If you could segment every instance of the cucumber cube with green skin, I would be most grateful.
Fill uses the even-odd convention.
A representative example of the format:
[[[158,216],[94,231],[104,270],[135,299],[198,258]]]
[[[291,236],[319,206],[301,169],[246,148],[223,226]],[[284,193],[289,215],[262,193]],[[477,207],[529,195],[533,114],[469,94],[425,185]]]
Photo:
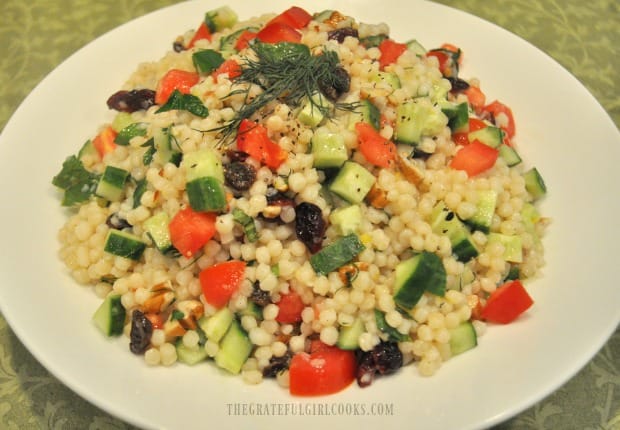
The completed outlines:
[[[199,327],[204,331],[206,338],[218,344],[230,327],[234,319],[234,313],[227,307],[223,307],[217,311],[212,316],[206,317],[201,317],[198,323]]]
[[[325,117],[327,112],[334,106],[320,93],[315,93],[310,98],[306,99],[297,115],[298,120],[302,123],[311,127],[315,127],[321,123]]]
[[[497,191],[490,189],[488,190],[482,190],[478,191],[478,199],[476,213],[470,218],[465,220],[466,224],[470,225],[473,229],[488,233],[492,223],[497,203]]]
[[[102,332],[105,336],[118,336],[122,334],[124,328],[126,313],[126,311],[121,302],[121,294],[109,294],[100,305],[93,315],[93,322]]]
[[[470,143],[476,140],[490,147],[494,148],[498,148],[503,142],[504,132],[498,127],[492,126],[488,126],[468,133],[468,139]]]
[[[171,240],[168,226],[170,221],[168,214],[163,211],[154,215],[145,221],[143,225],[144,229],[160,252],[165,253],[169,252],[173,246]]]
[[[466,262],[478,255],[479,251],[473,240],[470,232],[466,225],[452,212],[448,210],[441,201],[433,210],[431,217],[431,228],[435,234],[447,236],[451,243],[453,253],[459,261]]]
[[[341,166],[348,158],[348,153],[345,145],[344,138],[341,134],[317,131],[312,138],[311,143],[311,152],[314,157],[313,166],[320,169],[329,168],[336,168]]]
[[[171,128],[167,128],[158,128],[153,131],[153,147],[156,149],[155,156],[156,161],[163,165],[169,162],[177,165],[182,153],[172,145],[175,141],[171,133]]]
[[[332,182],[329,186],[329,190],[349,202],[354,204],[361,203],[376,181],[375,176],[369,171],[361,165],[352,161],[346,161]]]
[[[137,236],[133,234],[120,230],[110,229],[106,238],[104,246],[104,251],[113,255],[130,259],[136,261],[140,259],[146,247],[146,243]]]
[[[457,104],[447,101],[440,104],[442,111],[448,118],[448,125],[452,132],[463,132],[468,129],[469,117],[469,106],[467,102],[464,102]]]
[[[448,124],[448,119],[438,106],[436,106],[426,99],[414,99],[400,104],[396,109],[396,122],[394,132],[395,140],[399,142],[414,145],[420,142],[421,136],[431,136],[440,133],[444,127]]]
[[[519,235],[509,235],[493,232],[488,235],[488,244],[495,243],[500,243],[504,248],[503,258],[507,261],[514,263],[521,263],[523,260],[523,250],[521,238]]]
[[[354,350],[359,348],[359,338],[365,330],[365,325],[363,321],[360,317],[357,317],[351,325],[342,327],[340,328],[339,335],[337,342],[337,346],[341,349],[346,350]]]
[[[247,334],[236,319],[233,319],[231,325],[219,344],[219,348],[214,358],[217,366],[231,373],[236,374],[240,373],[242,367],[252,351],[253,345]]]
[[[342,235],[346,235],[357,232],[362,222],[362,213],[359,205],[351,205],[335,209],[329,214],[329,219],[332,224],[337,227]]]
[[[186,177],[186,181],[189,182],[202,177],[212,177],[216,179],[221,183],[224,183],[224,170],[220,154],[215,150],[209,148],[206,148],[184,154],[183,160],[181,163],[181,168],[185,171]]]
[[[380,111],[371,101],[367,99],[361,100],[359,105],[351,114],[349,121],[349,128],[354,130],[356,122],[364,122],[369,124],[373,126],[376,130],[380,130]]]
[[[195,179],[186,184],[186,190],[190,205],[194,211],[210,212],[223,210],[227,205],[225,191],[221,182],[213,177],[209,176]]]
[[[512,167],[522,162],[521,158],[515,149],[505,144],[503,144],[498,147],[499,157],[503,159],[508,167]]]
[[[208,356],[206,350],[203,346],[199,345],[195,345],[194,347],[189,347],[184,344],[182,338],[179,338],[176,342],[175,346],[177,355],[179,362],[181,362],[192,366],[198,363],[206,360]]]
[[[389,72],[378,72],[369,78],[371,82],[380,83],[385,83],[391,87],[394,90],[401,88],[401,83],[399,78],[397,74]]]
[[[120,201],[126,183],[129,176],[129,172],[123,169],[107,165],[100,179],[96,189],[95,194],[110,201]]]
[[[424,293],[426,291],[439,296],[445,295],[446,284],[447,280],[446,272],[441,259],[435,254],[424,251],[406,260],[402,261],[396,266],[395,273],[394,293],[393,297],[396,304],[403,309],[410,310],[415,306]]]
[[[453,356],[460,354],[477,346],[477,335],[475,329],[470,321],[465,321],[455,328],[449,329],[450,337],[449,346],[450,344],[450,350]]]
[[[236,13],[228,6],[222,6],[206,13],[204,21],[211,33],[217,32],[222,30],[226,28],[230,28],[237,23],[238,17]]]
[[[325,247],[315,254],[311,256],[310,263],[314,270],[319,275],[325,275],[352,261],[365,247],[355,233],[346,236],[342,237]]]
[[[537,168],[533,167],[523,174],[525,181],[525,188],[532,196],[536,200],[542,197],[546,194],[546,186],[544,181],[542,177]]]

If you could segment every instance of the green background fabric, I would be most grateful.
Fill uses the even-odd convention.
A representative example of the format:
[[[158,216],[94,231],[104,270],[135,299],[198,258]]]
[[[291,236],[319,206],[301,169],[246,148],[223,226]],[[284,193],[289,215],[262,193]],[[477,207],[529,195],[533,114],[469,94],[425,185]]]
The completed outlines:
[[[620,125],[620,86],[618,75],[620,68],[620,3],[616,0],[537,0],[442,0],[439,2],[465,11],[497,24],[529,41],[555,59],[583,83],[607,111],[616,125]],[[98,36],[131,19],[176,2],[172,0],[3,0],[0,4],[0,129],[1,131],[19,104],[41,79],[72,53]],[[82,399],[46,371],[21,344],[3,318],[0,315],[0,429],[129,429],[133,427],[113,417]],[[497,426],[493,430],[620,429],[620,330],[610,340],[585,368],[552,395],[510,420]]]

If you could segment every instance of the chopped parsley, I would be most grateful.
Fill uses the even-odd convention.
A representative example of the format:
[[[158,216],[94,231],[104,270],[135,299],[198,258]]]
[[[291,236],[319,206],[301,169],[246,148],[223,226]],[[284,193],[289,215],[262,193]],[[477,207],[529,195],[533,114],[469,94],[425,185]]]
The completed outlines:
[[[73,154],[65,160],[61,170],[52,180],[52,184],[64,190],[64,194],[61,205],[66,206],[72,206],[83,202],[89,199],[94,193],[98,183],[100,175],[86,170],[82,162]]]

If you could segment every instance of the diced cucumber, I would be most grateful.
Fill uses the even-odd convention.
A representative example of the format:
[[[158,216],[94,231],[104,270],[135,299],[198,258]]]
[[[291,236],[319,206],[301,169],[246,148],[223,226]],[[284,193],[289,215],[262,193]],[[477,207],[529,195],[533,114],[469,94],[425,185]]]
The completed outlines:
[[[444,203],[440,202],[435,207],[431,215],[431,225],[432,229],[435,234],[444,235],[448,237],[452,246],[452,251],[459,261],[465,262],[475,257],[479,254],[479,250],[475,244],[468,228],[454,213],[447,209]]]
[[[154,215],[146,220],[143,225],[144,229],[160,252],[164,254],[170,252],[173,248],[168,226],[170,221],[168,214],[163,211]]]
[[[536,200],[542,197],[546,194],[546,186],[544,181],[542,177],[537,168],[533,167],[524,173],[523,176],[525,180],[525,186],[526,190],[530,193],[532,197]]]
[[[350,234],[339,238],[335,241],[322,249],[310,257],[310,264],[318,275],[325,275],[352,261],[365,247],[356,234]]]
[[[488,126],[468,133],[468,138],[469,142],[474,142],[472,141],[477,140],[482,143],[493,148],[497,148],[501,145],[503,141],[504,133],[499,127],[492,126]]]
[[[488,244],[495,243],[501,243],[504,247],[503,258],[507,261],[515,263],[521,263],[523,260],[523,253],[521,237],[518,235],[508,235],[494,232],[488,233]]]
[[[186,181],[190,182],[195,179],[208,176],[213,177],[223,184],[224,182],[224,170],[220,154],[215,150],[206,148],[184,154],[184,157],[180,167],[185,170],[186,177]]]
[[[178,165],[180,160],[181,160],[182,154],[175,145],[176,145],[176,141],[172,135],[170,126],[165,128],[157,128],[153,130],[153,147],[156,149],[155,156],[156,161],[163,165],[169,162]]]
[[[205,14],[204,22],[212,33],[220,31],[226,28],[230,28],[236,24],[238,17],[236,13],[228,6],[223,6],[216,9],[209,11]]]
[[[328,9],[314,14],[312,19],[317,22],[321,23],[327,20],[331,17],[334,12],[334,10]]]
[[[228,307],[224,307],[216,311],[213,315],[208,317],[204,316],[199,319],[198,324],[205,334],[206,338],[218,344],[221,339],[222,339],[230,327],[234,319],[234,314]]]
[[[370,77],[370,81],[377,83],[385,83],[394,90],[401,88],[401,84],[400,79],[397,74],[389,72],[378,72]]]
[[[466,224],[470,225],[473,229],[488,233],[490,229],[495,211],[497,202],[497,191],[490,189],[486,190],[482,190],[478,191],[478,199],[476,212],[473,216],[465,221]]]
[[[243,228],[245,236],[248,241],[252,243],[258,241],[258,234],[255,223],[253,218],[248,215],[242,210],[238,208],[234,208],[232,212],[234,220],[240,224]]]
[[[92,142],[92,140],[88,139],[83,145],[80,149],[78,153],[77,158],[81,160],[85,157],[87,156],[92,157],[97,157],[94,159],[99,159],[99,155]]]
[[[147,134],[146,123],[132,123],[127,125],[119,131],[117,135],[114,140],[115,143],[122,146],[126,146],[130,144],[131,139],[137,136],[144,136]]]
[[[369,171],[358,163],[351,161],[346,161],[334,179],[329,186],[329,190],[351,203],[361,203],[376,181],[375,176]]]
[[[118,201],[121,199],[127,180],[129,177],[129,172],[123,169],[108,165],[105,169],[99,180],[95,193],[98,196],[106,199],[110,201]]]
[[[389,38],[390,37],[386,34],[376,34],[360,38],[360,44],[367,48],[376,47],[380,45],[382,41]]]
[[[189,347],[184,344],[182,338],[178,338],[175,345],[178,361],[190,365],[194,365],[207,359],[207,353],[205,348],[201,345],[197,345],[194,347]]]
[[[111,125],[114,130],[118,133],[123,129],[134,122],[132,117],[130,113],[126,112],[118,112],[112,121]]]
[[[410,336],[405,334],[400,333],[397,329],[393,327],[388,324],[385,318],[385,314],[378,309],[374,310],[376,326],[379,331],[388,335],[388,341],[393,341],[398,342],[410,340]]]
[[[359,205],[351,205],[335,209],[330,213],[329,218],[330,222],[338,228],[340,234],[345,235],[357,232],[362,222],[362,213]]]
[[[425,291],[440,296],[445,295],[446,281],[446,271],[440,258],[434,254],[425,251],[401,262],[396,267],[395,271],[394,294],[394,301],[400,307],[406,310],[411,310],[417,303]]]
[[[225,191],[221,182],[220,182],[214,177],[209,176],[195,179],[186,183],[186,190],[190,205],[195,211],[199,211],[210,212],[223,210],[227,204]]]
[[[348,153],[345,144],[344,137],[340,134],[323,131],[319,132],[318,130],[313,136],[311,142],[311,152],[314,157],[313,166],[320,169],[341,167],[348,158]]]
[[[359,338],[364,331],[365,327],[363,320],[358,316],[351,325],[347,326],[341,326],[339,332],[339,336],[337,342],[337,346],[342,349],[347,350],[356,350],[359,346]]]
[[[311,127],[315,127],[322,122],[328,112],[333,106],[329,100],[319,92],[317,92],[310,97],[305,99],[301,108],[297,115],[297,119],[302,123]]]
[[[467,102],[463,102],[458,104],[447,101],[441,104],[442,112],[447,116],[448,120],[448,125],[453,133],[458,132],[463,132],[468,129],[469,115],[469,106]]]
[[[420,142],[421,136],[431,136],[440,133],[443,128],[448,124],[448,119],[441,109],[425,99],[414,99],[405,102],[396,108],[396,122],[394,132],[395,140],[401,143],[405,143],[414,145]]]
[[[199,73],[206,74],[210,74],[214,71],[224,62],[224,58],[221,53],[211,49],[205,49],[196,51],[192,55],[192,61],[196,69]]]
[[[520,269],[519,265],[511,265],[506,276],[504,280],[506,281],[515,280],[519,279],[520,275]]]
[[[104,251],[113,255],[135,260],[139,260],[143,253],[146,247],[146,243],[137,236],[133,234],[120,230],[110,229],[107,235],[104,246]]]
[[[260,306],[256,303],[250,300],[249,300],[245,308],[239,312],[239,316],[243,316],[247,315],[252,316],[258,320],[262,320],[263,318],[263,311],[261,306]]]
[[[122,334],[125,322],[126,311],[121,302],[121,294],[109,294],[100,305],[93,315],[93,322],[102,332],[105,336],[117,336]]]
[[[507,166],[512,167],[522,162],[521,158],[515,149],[505,144],[503,144],[498,147],[499,155],[505,162]]]
[[[460,354],[477,346],[477,335],[475,329],[470,321],[465,321],[455,328],[449,329],[450,337],[450,350],[453,356]]]
[[[231,325],[219,344],[219,349],[215,356],[215,363],[221,368],[226,370],[231,373],[236,374],[240,372],[243,365],[251,353],[253,346],[247,334],[236,319],[233,319]]]
[[[407,48],[413,52],[417,56],[422,57],[426,55],[427,51],[425,47],[417,40],[413,39],[406,42]]]
[[[380,111],[371,101],[367,99],[361,100],[359,105],[352,113],[349,121],[350,127],[352,130],[357,122],[365,122],[373,126],[376,130],[380,130]]]

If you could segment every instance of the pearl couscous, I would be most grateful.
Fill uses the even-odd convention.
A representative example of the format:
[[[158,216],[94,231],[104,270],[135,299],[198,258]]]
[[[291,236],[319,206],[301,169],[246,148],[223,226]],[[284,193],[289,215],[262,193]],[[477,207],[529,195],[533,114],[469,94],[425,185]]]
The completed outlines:
[[[254,385],[269,377],[295,394],[329,394],[356,380],[363,387],[379,376],[406,366],[430,377],[451,357],[476,346],[488,322],[509,322],[532,304],[520,282],[537,276],[544,263],[542,239],[547,220],[539,215],[535,203],[546,191],[538,170],[526,167],[517,154],[512,113],[502,102],[486,103],[479,81],[458,76],[462,52],[449,44],[429,51],[414,40],[403,44],[390,38],[388,25],[361,23],[334,10],[311,15],[299,7],[241,22],[233,11],[226,7],[208,12],[203,25],[180,36],[161,60],[140,65],[119,91],[111,96],[107,104],[117,112],[112,122],[102,126],[75,156],[69,157],[53,181],[63,192],[63,205],[76,208],[59,233],[60,257],[77,282],[91,286],[103,302],[93,319],[106,336],[126,336],[132,353],[143,355],[147,366],[213,363]],[[524,301],[502,301],[498,291],[516,285]],[[329,381],[311,375],[318,356]]]

